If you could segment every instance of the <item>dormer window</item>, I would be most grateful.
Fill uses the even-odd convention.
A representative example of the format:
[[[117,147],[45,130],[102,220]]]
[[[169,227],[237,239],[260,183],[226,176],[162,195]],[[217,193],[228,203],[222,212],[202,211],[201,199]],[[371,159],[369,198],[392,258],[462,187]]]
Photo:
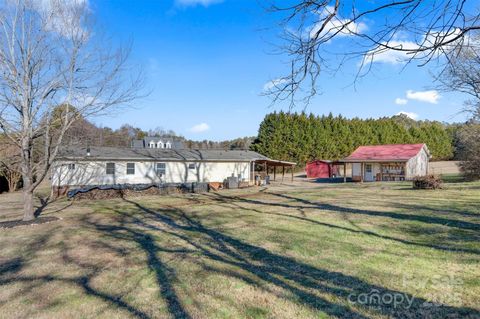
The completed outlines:
[[[157,144],[157,148],[164,148],[164,145],[162,141],[159,141]]]
[[[170,149],[171,148],[171,144],[172,143],[168,142],[165,144],[165,148]]]
[[[149,146],[149,148],[155,148],[156,144],[154,143],[156,142],[150,141]]]

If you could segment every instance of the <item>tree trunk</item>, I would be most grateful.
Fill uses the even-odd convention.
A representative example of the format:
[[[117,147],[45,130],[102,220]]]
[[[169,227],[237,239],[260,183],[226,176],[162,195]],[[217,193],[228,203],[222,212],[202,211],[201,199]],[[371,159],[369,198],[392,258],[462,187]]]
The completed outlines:
[[[29,188],[31,187],[25,187],[23,191],[24,209],[24,215],[23,220],[26,221],[30,221],[34,219],[35,219],[34,209],[33,200],[33,191]]]
[[[23,221],[29,221],[35,219],[33,199],[34,188],[32,187],[33,181],[31,172],[31,168],[27,164],[23,163],[22,168],[23,190],[23,195],[24,204],[23,206],[24,210],[24,214]]]

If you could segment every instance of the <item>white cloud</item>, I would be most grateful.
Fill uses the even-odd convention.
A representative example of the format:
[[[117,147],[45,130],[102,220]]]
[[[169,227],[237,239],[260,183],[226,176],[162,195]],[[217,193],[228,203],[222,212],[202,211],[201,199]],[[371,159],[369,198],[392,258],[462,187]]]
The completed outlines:
[[[362,22],[358,23],[352,22],[346,26],[346,24],[350,20],[346,19],[341,19],[335,18],[327,22],[322,32],[317,38],[319,38],[330,35],[336,34],[336,36],[348,36],[363,32],[367,29],[367,25]],[[310,32],[310,38],[314,38],[322,26],[323,25],[323,21],[314,25]]]
[[[324,11],[319,14],[320,17],[320,21],[313,25],[309,33],[310,39],[315,37],[320,38],[327,36],[336,34],[336,36],[349,36],[366,31],[368,27],[365,23],[361,22],[350,22],[351,20],[340,17],[337,13],[330,21],[326,22],[325,26],[323,30],[318,37],[316,35],[322,26],[325,22],[325,18],[329,15],[334,12],[334,8],[331,6],[327,6]]]
[[[411,59],[412,55],[404,51],[399,51],[382,47],[369,52],[365,57],[365,63],[375,62],[395,64],[404,63]],[[415,42],[409,41],[391,41],[387,43],[389,44],[383,43],[383,45],[387,45],[396,49],[401,50],[416,50],[419,46]]]
[[[201,133],[209,130],[210,128],[210,126],[206,123],[201,123],[196,125],[194,125],[191,129],[190,127],[190,132],[195,133]]]
[[[417,92],[410,90],[408,90],[406,95],[407,99],[434,104],[438,104],[438,101],[441,97],[437,90],[417,91]]]
[[[287,80],[285,79],[277,79],[270,81],[264,84],[263,89],[265,91],[269,91],[273,89],[277,88],[281,85],[287,83]]]
[[[406,35],[402,34],[396,34],[396,38],[391,41],[383,42],[380,47],[373,50],[367,53],[364,59],[365,63],[375,62],[396,64],[406,63],[413,58],[419,59],[426,58],[433,52],[434,56],[438,57],[445,52],[448,52],[454,49],[463,41],[467,45],[471,45],[472,41],[471,37],[467,35],[463,35],[460,39],[454,40],[461,35],[461,29],[455,28],[447,32],[430,31],[421,38],[417,42],[406,40]],[[438,45],[446,42],[448,44],[443,44],[441,50],[435,49]],[[419,51],[413,52],[419,48],[426,49],[424,52]],[[387,46],[395,49],[386,48],[381,46]],[[411,52],[401,51],[397,50],[408,50]]]
[[[265,91],[269,91],[273,89],[277,88],[281,85],[287,83],[287,81],[286,79],[278,78],[280,79],[275,79],[264,84],[263,90]]]
[[[401,111],[396,114],[397,115],[404,115],[414,120],[416,120],[418,118],[418,114],[417,113],[402,111]]]
[[[406,99],[400,98],[396,98],[395,100],[395,104],[400,105],[404,105],[408,103],[408,100]]]
[[[175,4],[179,6],[187,7],[191,7],[199,5],[206,7],[211,6],[209,5],[217,4],[223,2],[223,0],[175,0]]]

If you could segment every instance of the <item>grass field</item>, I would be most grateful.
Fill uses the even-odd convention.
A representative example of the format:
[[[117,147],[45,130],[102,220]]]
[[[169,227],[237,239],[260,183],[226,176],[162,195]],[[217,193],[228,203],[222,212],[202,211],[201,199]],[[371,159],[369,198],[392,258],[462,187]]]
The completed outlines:
[[[46,224],[0,230],[0,317],[5,318],[286,318],[446,318],[480,318],[480,183],[465,183],[456,181],[443,190],[429,191],[411,190],[411,183],[387,183],[322,185],[305,183],[195,195],[182,195],[163,197],[135,197],[108,201],[54,202],[43,211],[42,216],[56,216],[62,219]],[[19,217],[20,194],[1,194],[0,199],[0,221]]]

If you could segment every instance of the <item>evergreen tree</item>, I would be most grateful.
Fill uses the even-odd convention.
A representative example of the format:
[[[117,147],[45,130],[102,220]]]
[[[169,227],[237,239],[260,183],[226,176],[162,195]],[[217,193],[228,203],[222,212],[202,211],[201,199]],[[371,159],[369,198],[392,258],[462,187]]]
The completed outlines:
[[[419,143],[426,143],[432,154],[434,160],[440,160],[451,159],[454,155],[454,138],[457,127],[438,122],[426,121],[415,121],[405,116],[398,116],[375,119],[361,119],[357,118],[349,119],[331,114],[318,116],[312,114],[275,112],[265,116],[260,126],[257,138],[250,148],[269,157],[296,162],[302,165],[313,159],[327,159],[336,160],[347,156],[359,146],[366,145]]]

